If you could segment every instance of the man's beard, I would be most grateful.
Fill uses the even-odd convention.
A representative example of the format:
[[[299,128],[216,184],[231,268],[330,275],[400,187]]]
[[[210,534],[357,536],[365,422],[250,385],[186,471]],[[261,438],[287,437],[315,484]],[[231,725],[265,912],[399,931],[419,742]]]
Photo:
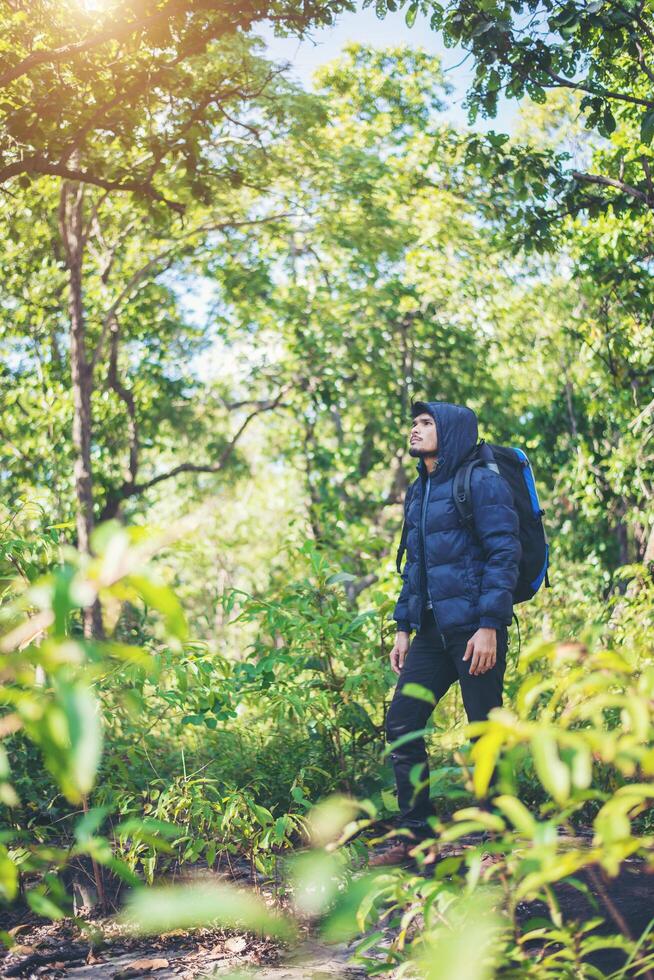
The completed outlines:
[[[426,450],[422,447],[422,443],[417,445],[411,445],[409,451],[409,455],[413,457],[418,457],[436,454],[436,450]]]

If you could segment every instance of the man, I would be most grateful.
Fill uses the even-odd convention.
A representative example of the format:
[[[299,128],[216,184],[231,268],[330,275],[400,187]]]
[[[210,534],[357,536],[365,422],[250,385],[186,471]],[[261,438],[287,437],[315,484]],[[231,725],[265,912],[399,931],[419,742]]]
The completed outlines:
[[[404,684],[412,682],[432,691],[435,704],[457,680],[460,684],[464,706],[469,721],[485,720],[492,707],[501,705],[509,625],[512,619],[512,594],[516,584],[521,553],[518,518],[510,488],[498,472],[483,466],[473,468],[470,493],[474,518],[474,530],[462,527],[453,499],[453,478],[461,462],[474,448],[479,438],[475,412],[464,406],[434,401],[413,403],[409,454],[418,458],[418,477],[407,493],[410,498],[407,511],[406,561],[402,575],[403,585],[392,617],[397,621],[397,632],[390,658],[392,668],[399,676],[386,720],[386,735],[389,742],[425,727],[434,705],[403,693]],[[409,831],[385,852],[370,859],[371,866],[404,863],[416,843],[434,835],[427,818],[434,813],[429,798],[429,774],[424,737],[415,737],[391,751],[400,810],[399,826]],[[420,763],[418,791],[412,783],[410,771]],[[410,643],[411,630],[417,631]]]

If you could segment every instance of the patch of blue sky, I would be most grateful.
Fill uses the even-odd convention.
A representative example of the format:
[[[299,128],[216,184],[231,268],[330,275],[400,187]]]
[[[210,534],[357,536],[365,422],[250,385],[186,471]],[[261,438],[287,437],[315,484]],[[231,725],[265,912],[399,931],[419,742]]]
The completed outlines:
[[[512,133],[518,114],[518,102],[500,97],[497,118],[485,120],[480,114],[472,128],[468,123],[466,110],[463,105],[466,94],[474,78],[474,62],[461,47],[446,48],[439,33],[430,29],[427,18],[419,14],[412,28],[407,26],[401,13],[379,19],[372,8],[341,13],[334,25],[312,31],[309,37],[300,40],[296,37],[278,37],[271,26],[263,25],[254,32],[267,44],[267,57],[276,62],[290,63],[290,77],[311,89],[313,72],[320,66],[338,57],[348,42],[364,43],[379,47],[404,45],[425,50],[440,57],[446,78],[453,88],[444,117],[461,128],[471,128],[483,132],[492,131]]]

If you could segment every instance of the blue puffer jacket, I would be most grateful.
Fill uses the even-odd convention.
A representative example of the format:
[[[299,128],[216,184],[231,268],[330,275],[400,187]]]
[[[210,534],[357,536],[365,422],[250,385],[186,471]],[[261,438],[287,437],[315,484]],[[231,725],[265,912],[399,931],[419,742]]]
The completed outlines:
[[[521,550],[518,519],[510,487],[497,472],[478,465],[472,470],[471,493],[476,534],[462,527],[453,500],[453,477],[459,464],[478,442],[478,428],[475,413],[467,407],[436,401],[420,403],[434,417],[437,431],[437,457],[435,469],[430,475],[421,457],[417,465],[419,475],[407,492],[411,497],[407,513],[406,560],[402,574],[403,584],[393,615],[401,630],[419,629],[424,592],[422,577],[426,566],[426,586],[440,632],[510,625],[512,618],[512,594],[517,582]],[[420,521],[425,490],[428,494],[424,523],[426,563],[422,559]]]

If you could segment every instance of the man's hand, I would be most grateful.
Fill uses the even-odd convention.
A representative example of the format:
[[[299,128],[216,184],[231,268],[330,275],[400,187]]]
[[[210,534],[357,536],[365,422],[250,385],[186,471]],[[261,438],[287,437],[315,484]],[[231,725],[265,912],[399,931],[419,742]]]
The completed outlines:
[[[399,630],[396,634],[395,643],[390,653],[390,661],[393,671],[397,674],[399,674],[404,663],[410,644],[410,634]]]
[[[496,630],[492,628],[479,628],[469,640],[463,658],[464,662],[472,658],[469,673],[473,675],[482,674],[493,667],[496,662]]]

